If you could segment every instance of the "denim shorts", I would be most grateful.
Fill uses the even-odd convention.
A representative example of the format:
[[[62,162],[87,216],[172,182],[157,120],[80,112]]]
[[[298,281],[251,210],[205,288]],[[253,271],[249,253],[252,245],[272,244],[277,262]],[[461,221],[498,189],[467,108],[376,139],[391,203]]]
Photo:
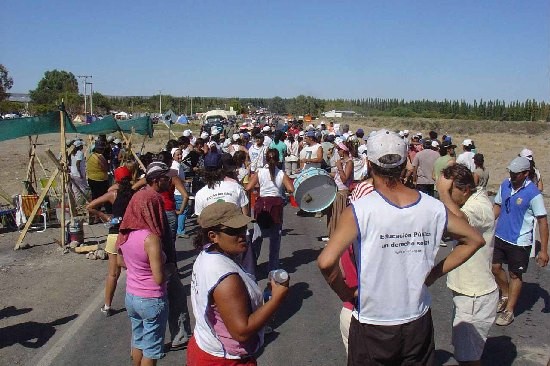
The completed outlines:
[[[164,355],[164,338],[167,324],[168,310],[168,302],[166,297],[158,298],[145,298],[126,293],[125,304],[132,328],[132,347],[143,351],[143,356],[152,359],[161,359]]]

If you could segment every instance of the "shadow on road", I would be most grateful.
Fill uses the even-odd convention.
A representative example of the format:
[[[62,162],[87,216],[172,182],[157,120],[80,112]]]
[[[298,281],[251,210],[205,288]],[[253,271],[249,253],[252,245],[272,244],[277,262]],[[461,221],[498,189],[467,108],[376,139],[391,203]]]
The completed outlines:
[[[198,255],[199,251],[197,249],[193,248],[189,250],[177,250],[177,259],[178,263],[180,261],[186,260],[193,257]]]
[[[532,283],[524,282],[522,285],[521,293],[516,306],[515,311],[516,317],[526,311],[532,310],[533,307],[541,297],[544,302],[544,306],[541,310],[541,312],[546,313],[550,313],[550,296],[548,292],[544,289],[537,283]]]
[[[280,268],[285,270],[289,273],[295,273],[298,267],[312,262],[316,260],[320,253],[322,249],[299,249],[301,250],[294,251],[290,257],[280,258]],[[267,278],[268,272],[268,262],[264,262],[257,265],[256,268],[256,280],[259,281]]]
[[[301,309],[304,300],[312,296],[313,292],[309,288],[309,284],[301,281],[290,286],[289,293],[282,306],[277,311],[272,321],[268,325],[275,329],[284,323],[288,320]],[[277,339],[280,333],[275,330],[272,333],[265,335],[264,341],[264,345],[255,356],[258,358],[263,352],[267,345]]]
[[[0,319],[8,318],[9,317],[16,316],[27,313],[33,310],[32,308],[24,308],[18,309],[14,306],[9,306],[0,310]]]
[[[0,349],[11,346],[15,344],[20,344],[25,347],[30,348],[40,348],[57,332],[55,327],[69,322],[77,317],[77,313],[48,323],[42,323],[31,321],[26,322],[2,328],[0,328]]]
[[[481,362],[485,365],[511,366],[513,362],[517,356],[517,350],[515,344],[511,342],[511,337],[507,336],[498,336],[496,337],[489,337],[487,340]]]

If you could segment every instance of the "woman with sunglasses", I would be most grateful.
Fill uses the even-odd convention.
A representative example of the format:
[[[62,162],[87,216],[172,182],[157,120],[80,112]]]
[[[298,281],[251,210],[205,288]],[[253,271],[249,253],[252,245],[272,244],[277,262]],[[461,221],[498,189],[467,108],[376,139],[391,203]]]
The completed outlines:
[[[216,202],[203,209],[198,219],[201,229],[195,238],[194,245],[201,250],[193,266],[191,289],[191,299],[196,323],[193,335],[188,345],[187,358],[187,366],[207,365],[257,365],[254,354],[263,344],[264,327],[282,303],[288,292],[288,281],[283,284],[279,284],[272,280],[272,299],[263,305],[263,293],[252,277],[245,272],[234,260],[247,250],[246,231],[251,218],[244,215],[237,205],[227,202]]]

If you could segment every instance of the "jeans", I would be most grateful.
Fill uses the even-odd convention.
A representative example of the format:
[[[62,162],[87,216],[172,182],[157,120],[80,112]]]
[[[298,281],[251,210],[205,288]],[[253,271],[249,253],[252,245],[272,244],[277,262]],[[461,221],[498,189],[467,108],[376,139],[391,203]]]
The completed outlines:
[[[177,227],[176,234],[178,235],[185,234],[185,223],[188,212],[188,206],[184,208],[184,210],[182,214],[177,215]],[[183,202],[183,199],[181,195],[175,195],[176,209],[177,210],[180,208]]]
[[[164,353],[164,339],[168,309],[167,304],[166,297],[158,298],[146,298],[126,293],[125,304],[132,328],[132,347],[137,349],[142,350],[144,356],[150,359],[159,359],[163,357]]]
[[[272,271],[280,268],[279,263],[279,254],[281,241],[282,231],[282,224],[274,224],[269,228],[261,229],[256,222],[254,225],[254,233],[252,242],[252,246],[254,253],[256,262],[260,255],[262,242],[264,237],[268,237],[270,242],[269,249],[269,256],[268,271]]]
[[[176,239],[177,223],[177,216],[175,211],[165,211],[166,216],[171,237],[173,243],[175,243]]]
[[[168,325],[171,337],[171,342],[172,346],[176,346],[187,343],[191,335],[191,329],[186,296],[183,285],[176,270],[170,277],[167,284],[168,306]]]

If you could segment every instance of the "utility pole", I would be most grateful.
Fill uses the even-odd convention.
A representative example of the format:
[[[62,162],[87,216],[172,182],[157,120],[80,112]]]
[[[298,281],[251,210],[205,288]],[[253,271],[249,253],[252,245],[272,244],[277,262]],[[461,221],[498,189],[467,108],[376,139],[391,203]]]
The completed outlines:
[[[85,84],[90,85],[90,115],[93,116],[93,83],[91,82]]]
[[[87,80],[88,78],[92,78],[92,75],[79,75],[76,77],[83,79],[84,79],[84,114],[86,117],[87,113],[87,84],[88,84]]]
[[[162,115],[162,90],[159,90],[159,119]]]

